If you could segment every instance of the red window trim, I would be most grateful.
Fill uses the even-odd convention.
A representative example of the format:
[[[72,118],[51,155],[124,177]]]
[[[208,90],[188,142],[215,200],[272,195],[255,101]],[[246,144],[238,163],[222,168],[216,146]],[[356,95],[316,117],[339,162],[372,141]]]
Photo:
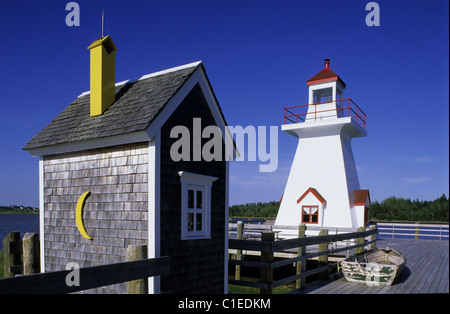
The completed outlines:
[[[327,203],[326,202],[326,201],[320,194],[317,190],[311,187],[309,188],[308,188],[302,196],[297,200],[297,204],[301,202],[309,193],[311,193],[323,204]]]
[[[301,219],[302,223],[309,224],[318,224],[319,220],[319,206],[315,205],[303,205],[301,211]],[[316,222],[304,221],[304,207],[308,207],[309,208],[309,212],[310,214],[307,216],[317,216],[317,218]],[[317,208],[317,210],[315,214],[311,214],[311,207],[312,208]]]

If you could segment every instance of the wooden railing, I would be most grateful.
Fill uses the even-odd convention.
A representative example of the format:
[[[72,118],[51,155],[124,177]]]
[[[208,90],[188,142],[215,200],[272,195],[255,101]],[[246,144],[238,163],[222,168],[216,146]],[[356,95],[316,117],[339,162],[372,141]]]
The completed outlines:
[[[89,267],[79,269],[80,273],[80,285],[67,286],[66,282],[66,278],[72,270],[57,271],[45,273],[41,273],[0,279],[0,294],[63,294],[76,292],[99,287],[160,275],[167,274],[170,268],[169,256],[151,259]]]
[[[299,238],[279,240],[275,241],[275,232],[271,231],[261,232],[261,240],[243,239],[229,239],[229,249],[236,250],[236,254],[234,258],[229,259],[229,264],[237,267],[244,266],[260,268],[260,277],[258,281],[247,281],[237,278],[228,280],[229,284],[239,285],[260,288],[260,294],[271,293],[273,289],[282,285],[295,281],[297,289],[305,286],[305,277],[318,274],[323,277],[328,276],[328,271],[333,268],[337,268],[337,263],[328,263],[328,255],[346,251],[355,250],[355,254],[363,252],[365,247],[370,244],[370,249],[374,249],[375,245],[377,229],[374,226],[367,230],[363,227],[354,232],[328,235],[329,231],[326,229],[321,230],[318,236],[309,236],[305,237],[305,225],[299,225]],[[282,279],[273,280],[273,273],[274,269],[294,263],[296,263],[296,274]],[[260,261],[242,260],[242,254],[243,250],[260,252]],[[289,251],[296,252],[296,256],[292,258],[287,258],[275,261],[274,256],[275,252]],[[320,267],[306,271],[306,260],[318,257]],[[318,252],[307,253],[306,247],[318,244]],[[342,247],[336,244],[343,241],[346,245]],[[337,243],[330,248],[330,243]],[[354,240],[351,245],[349,245],[350,240]],[[367,241],[366,237],[371,237]]]
[[[264,223],[252,223],[254,222],[247,223],[240,221],[233,223],[231,221],[228,225],[229,229],[228,233],[230,239],[251,239],[255,240],[257,239],[261,239],[261,233],[265,232],[274,231],[276,235],[276,240],[279,239],[277,230],[283,230],[283,236],[281,237],[287,238],[298,237],[298,227],[289,225],[276,225]],[[345,233],[356,232],[358,228],[331,227],[327,228],[329,234]],[[317,233],[324,228],[316,226],[307,226],[308,231],[314,231]],[[243,224],[239,227],[239,223]]]
[[[74,269],[50,272],[29,274],[25,269],[29,268],[25,262],[29,260],[39,260],[39,256],[31,253],[37,250],[31,246],[38,245],[37,236],[26,236],[20,241],[19,232],[11,232],[4,240],[4,260],[5,276],[10,278],[0,279],[0,294],[61,294],[72,293],[119,283],[127,282],[127,293],[148,293],[146,278],[170,273],[170,257],[164,257],[146,259],[147,245],[130,245],[127,249],[127,262],[95,266],[75,269],[80,280],[74,284],[68,284],[67,279],[72,277]],[[39,272],[39,267],[33,266],[33,272]],[[23,270],[25,275],[13,276],[19,274]],[[23,258],[24,266],[18,263]],[[34,239],[30,243],[29,239]]]
[[[362,109],[350,98],[340,99],[296,106],[284,107],[284,124],[304,122],[309,118],[306,118],[310,115],[310,119],[315,121],[325,113],[332,115],[336,115],[336,117],[350,117],[357,123],[365,129],[366,125],[366,115]],[[334,109],[322,109],[327,106],[325,105],[335,103]],[[310,108],[314,108],[314,110],[310,110]]]
[[[449,224],[424,224],[418,223],[414,224],[406,223],[377,223],[379,231],[379,237],[384,238],[405,238],[424,239],[428,239],[449,240]]]

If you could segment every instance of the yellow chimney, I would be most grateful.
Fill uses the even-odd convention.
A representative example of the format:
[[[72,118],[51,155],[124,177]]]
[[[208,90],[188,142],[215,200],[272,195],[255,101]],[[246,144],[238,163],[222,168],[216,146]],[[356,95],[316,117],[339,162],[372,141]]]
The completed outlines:
[[[106,36],[94,41],[88,48],[90,51],[90,116],[102,115],[115,100],[115,52],[117,49],[110,36]]]

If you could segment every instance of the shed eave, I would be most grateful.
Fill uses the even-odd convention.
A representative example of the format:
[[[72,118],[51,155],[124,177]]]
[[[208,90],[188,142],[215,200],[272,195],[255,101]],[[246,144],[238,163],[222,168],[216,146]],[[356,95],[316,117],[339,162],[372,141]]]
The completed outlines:
[[[45,156],[73,152],[113,146],[143,142],[152,140],[151,139],[145,130],[131,133],[123,134],[107,137],[92,139],[84,141],[73,142],[69,143],[65,143],[56,145],[31,148],[26,149],[33,157],[40,156]]]

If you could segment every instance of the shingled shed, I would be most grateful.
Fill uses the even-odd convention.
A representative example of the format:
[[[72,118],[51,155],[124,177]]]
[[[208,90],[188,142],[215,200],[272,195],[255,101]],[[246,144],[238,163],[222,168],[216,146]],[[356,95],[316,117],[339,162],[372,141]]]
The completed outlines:
[[[177,139],[170,136],[172,127],[182,125],[192,131],[196,121],[201,121],[201,130],[208,126],[216,126],[225,134],[226,123],[201,61],[146,75],[138,79],[114,84],[114,56],[116,49],[110,37],[106,36],[91,44],[91,90],[82,94],[23,147],[34,156],[39,156],[41,271],[63,270],[69,262],[75,262],[84,267],[125,261],[127,245],[144,244],[148,245],[148,257],[170,256],[171,262],[171,274],[149,279],[149,292],[190,293],[223,293],[227,288],[227,268],[228,168],[226,158],[209,161],[173,161],[169,151]],[[96,293],[125,293],[125,283],[91,290]],[[76,206],[82,195],[86,197],[82,216],[76,222]],[[222,142],[222,156],[227,152]],[[105,96],[109,89],[114,95]]]

